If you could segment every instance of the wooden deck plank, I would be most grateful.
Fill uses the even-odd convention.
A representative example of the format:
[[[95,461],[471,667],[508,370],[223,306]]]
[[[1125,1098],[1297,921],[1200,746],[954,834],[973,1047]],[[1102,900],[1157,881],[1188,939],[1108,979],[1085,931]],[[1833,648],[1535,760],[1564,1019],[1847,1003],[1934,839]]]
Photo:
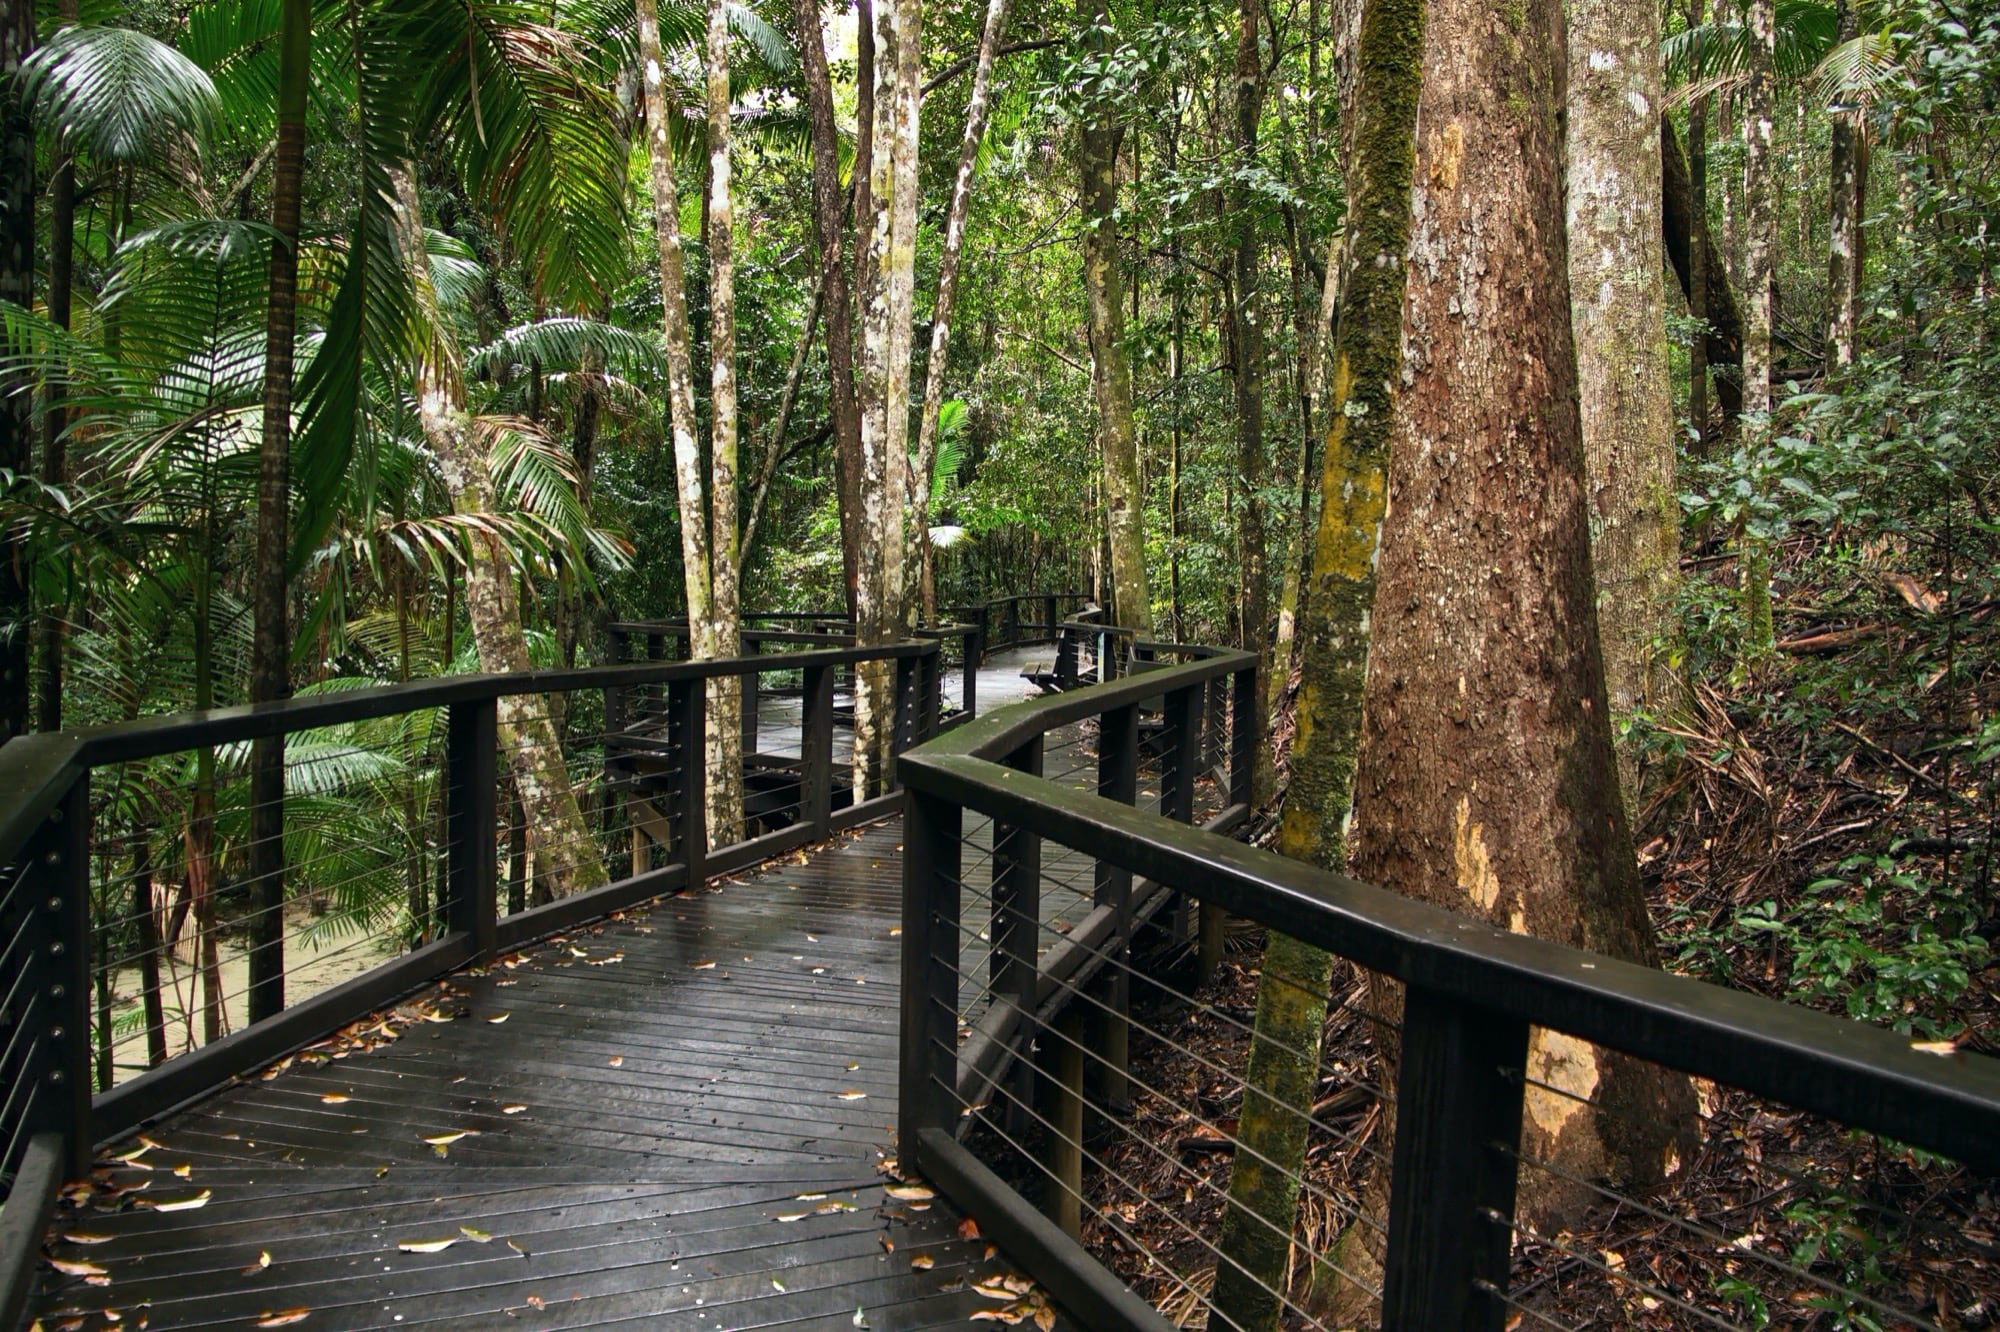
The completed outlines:
[[[485,973],[456,976],[417,997],[444,1021],[416,1023],[387,1045],[241,1082],[146,1130],[158,1146],[110,1177],[149,1186],[120,1206],[63,1211],[51,1252],[104,1268],[108,1286],[46,1272],[39,1313],[143,1309],[149,1329],[249,1326],[269,1311],[311,1309],[298,1328],[851,1327],[857,1308],[875,1332],[959,1325],[985,1303],[965,1282],[1006,1268],[942,1203],[914,1214],[883,1196],[875,1162],[894,1150],[900,825],[892,820],[759,875],[740,875],[518,951]],[[131,1206],[131,1199],[173,1200],[208,1190],[200,1209],[165,1213]],[[826,1194],[854,1209],[780,1220],[820,1205],[799,1195]],[[439,1253],[401,1252],[401,1240],[460,1237]],[[436,1153],[426,1136],[475,1129]],[[88,1246],[59,1239],[63,1232],[109,1236]]]

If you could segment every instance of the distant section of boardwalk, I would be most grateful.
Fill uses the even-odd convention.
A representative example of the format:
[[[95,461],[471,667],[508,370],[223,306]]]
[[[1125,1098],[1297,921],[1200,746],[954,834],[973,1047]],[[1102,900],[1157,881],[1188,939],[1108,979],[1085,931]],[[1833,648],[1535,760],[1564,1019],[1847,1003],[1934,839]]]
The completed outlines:
[[[108,1309],[128,1328],[292,1326],[323,1329],[652,1327],[682,1329],[796,1327],[910,1329],[965,1325],[976,1310],[1006,1308],[973,1288],[1009,1265],[940,1201],[885,1194],[884,1160],[895,1153],[900,821],[890,821],[762,874],[718,883],[508,957],[485,974],[455,977],[401,1006],[393,1040],[368,1025],[275,1073],[214,1095],[116,1148],[110,1178],[140,1190],[108,1206],[62,1210],[51,1251],[67,1272],[47,1271],[38,1311],[44,1328],[109,1326]]]

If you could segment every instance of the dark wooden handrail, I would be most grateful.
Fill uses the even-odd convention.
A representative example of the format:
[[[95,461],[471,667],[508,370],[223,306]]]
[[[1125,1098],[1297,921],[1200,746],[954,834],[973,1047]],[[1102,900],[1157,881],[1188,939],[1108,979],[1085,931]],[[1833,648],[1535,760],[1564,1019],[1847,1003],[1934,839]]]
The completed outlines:
[[[954,1095],[971,1060],[991,1086],[1021,1049],[994,1051],[996,1032],[1021,1040],[1031,1023],[991,1018],[960,1048],[949,1025],[958,983],[959,831],[968,815],[987,815],[1013,839],[1043,840],[1086,855],[1126,876],[1283,931],[1407,985],[1384,1305],[1384,1328],[1500,1327],[1504,1305],[1477,1292],[1481,1282],[1505,1289],[1508,1251],[1492,1214],[1512,1217],[1514,1168],[1486,1160],[1489,1142],[1519,1120],[1528,1029],[1543,1027],[1939,1153],[1987,1174],[2000,1174],[2000,1060],[1960,1053],[1942,1057],[1868,1024],[1520,935],[1099,795],[1052,783],[1017,760],[1053,729],[1093,718],[1112,719],[1149,698],[1204,695],[1221,673],[1246,669],[1240,653],[1178,649],[1194,659],[1107,684],[1022,703],[983,717],[901,756],[898,776],[906,789],[902,1118],[905,1158],[974,1215],[1057,1297],[1097,1311],[1092,1327],[1163,1327],[1150,1311],[1105,1302],[1105,1273],[1074,1240],[1040,1222],[1032,1205],[971,1158],[957,1140],[964,1126]],[[1059,1007],[1076,987],[1057,982],[1040,987]],[[1140,656],[1169,655],[1157,645],[1142,645]]]

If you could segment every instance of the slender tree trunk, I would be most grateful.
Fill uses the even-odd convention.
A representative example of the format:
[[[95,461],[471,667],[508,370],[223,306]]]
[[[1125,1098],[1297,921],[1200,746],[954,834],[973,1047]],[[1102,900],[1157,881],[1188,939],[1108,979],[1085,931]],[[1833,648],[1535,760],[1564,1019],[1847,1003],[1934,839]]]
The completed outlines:
[[[824,303],[825,287],[817,288],[809,308],[808,319],[797,343],[781,397],[780,406],[766,444],[765,455],[752,488],[751,498],[740,541],[739,563],[747,567],[772,483],[783,458],[789,429],[810,350],[814,342]]]
[[[1830,130],[1830,177],[1829,244],[1825,348],[1826,373],[1837,378],[1853,364],[1857,297],[1859,279],[1857,235],[1860,221],[1859,163],[1857,115],[1844,111],[1833,113]],[[1847,43],[1858,35],[1859,26],[1853,0],[1838,0],[1836,7],[1836,42]]]
[[[265,374],[257,508],[256,552],[252,583],[254,625],[250,694],[251,702],[274,702],[290,696],[287,602],[289,542],[289,462],[305,120],[310,76],[312,0],[284,0],[279,55],[279,102],[272,184],[273,238],[267,304]],[[248,1010],[252,1023],[278,1014],[284,1007],[283,907],[285,894],[284,818],[285,747],[282,735],[253,741],[251,756],[251,840],[249,861],[257,906],[251,923]]]
[[[921,611],[924,622],[936,622],[934,552],[929,537],[932,471],[934,467],[953,312],[972,185],[979,149],[987,123],[995,52],[1004,33],[1011,0],[989,0],[969,96],[953,192],[948,207],[936,295],[932,311],[931,337],[916,452],[912,469],[915,546],[919,554]]]
[[[1709,313],[1708,265],[1704,263],[1688,265],[1688,280],[1684,286],[1690,315],[1698,331],[1691,341],[1689,356],[1689,417],[1693,435],[1693,456],[1706,460],[1710,448]],[[1707,127],[1709,95],[1694,98],[1688,114],[1688,164],[1689,198],[1687,212],[1700,219],[1705,233],[1707,193]],[[1669,172],[1673,169],[1670,119],[1662,114],[1663,221],[1666,214]],[[1687,19],[1690,30],[1703,24],[1706,0],[1689,0]]]
[[[1743,214],[1742,222],[1744,307],[1743,366],[1744,443],[1749,457],[1759,457],[1771,446],[1771,390],[1772,288],[1776,231],[1774,185],[1771,176],[1774,80],[1775,20],[1774,0],[1741,0],[1747,54],[1742,127],[1744,139]],[[1757,661],[1770,654],[1774,639],[1770,591],[1770,543],[1752,530],[1739,536],[1739,562],[1744,628],[1742,651],[1746,660]]]
[[[1268,680],[1273,665],[1268,621],[1270,603],[1263,489],[1265,480],[1264,397],[1265,346],[1255,197],[1246,183],[1232,191],[1236,237],[1232,264],[1234,301],[1231,306],[1237,455],[1239,580],[1241,646],[1258,654],[1260,671]],[[1241,0],[1234,74],[1235,94],[1233,149],[1239,180],[1244,180],[1258,168],[1258,122],[1261,112],[1263,73],[1258,37],[1263,0]],[[1269,797],[1275,778],[1269,748],[1262,744],[1260,709],[1251,722],[1258,730],[1252,802],[1260,804]]]
[[[1367,0],[1355,49],[1358,82],[1349,129],[1348,215],[1336,268],[1342,285],[1332,343],[1333,370],[1310,590],[1302,598],[1303,664],[1290,778],[1277,844],[1284,854],[1334,870],[1345,869],[1345,829],[1351,800],[1379,530],[1385,508],[1389,432],[1395,419],[1413,152],[1425,27],[1425,0]],[[1317,1088],[1321,1037],[1331,957],[1275,931],[1266,946],[1240,1132],[1223,1248],[1233,1265],[1220,1270],[1216,1287],[1241,1327],[1256,1332],[1275,1326],[1280,1306],[1267,1292],[1282,1287],[1306,1142],[1306,1114]]]
[[[34,131],[19,94],[19,69],[37,41],[33,0],[0,0],[0,299],[25,307],[33,306],[36,264],[34,225],[36,207]],[[24,532],[12,524],[0,544],[0,744],[28,730],[30,710],[30,633],[32,612],[27,575],[29,551]],[[34,398],[25,383],[0,381],[0,469],[20,476],[32,473],[35,429]]]
[[[711,437],[708,504],[712,584],[711,613],[701,657],[735,657],[740,651],[739,597],[738,454],[739,431],[736,359],[732,181],[730,154],[730,76],[728,15],[724,0],[709,0],[706,39],[706,75],[709,177],[707,246],[710,262]],[[732,676],[709,681],[707,730],[708,778],[705,786],[710,842],[719,846],[738,840],[743,831],[742,683]]]
[[[1565,57],[1559,0],[1535,0],[1498,16],[1484,0],[1434,0],[1425,50],[1403,330],[1404,383],[1395,415],[1356,782],[1355,871],[1371,882],[1508,928],[1646,965],[1658,965],[1652,930],[1620,799],[1599,650],[1568,282],[1561,166]],[[1521,1147],[1554,1169],[1523,1177],[1520,1212],[1531,1225],[1561,1225],[1599,1195],[1575,1177],[1642,1191],[1671,1168],[1678,1130],[1690,1120],[1693,1100],[1685,1078],[1539,1030],[1529,1052],[1533,1078],[1558,1090],[1529,1087]],[[1377,977],[1370,1006],[1393,1020],[1400,1010],[1400,990]],[[1377,1029],[1387,1079],[1396,1071],[1394,1029]]]
[[[1742,320],[1724,261],[1722,248],[1707,224],[1706,120],[1696,156],[1684,152],[1670,117],[1661,116],[1665,248],[1684,295],[1693,301],[1695,277],[1701,275],[1705,315],[1704,361],[1711,371],[1716,402],[1726,422],[1742,413],[1740,368],[1742,363]]]
[[[71,329],[75,238],[76,175],[74,159],[59,141],[56,147],[59,157],[49,191],[50,226],[46,310],[50,322],[65,331]],[[49,733],[62,728],[63,643],[70,600],[66,592],[41,611],[36,647],[38,688],[36,729]],[[51,384],[45,389],[42,422],[43,450],[40,476],[45,485],[60,489],[68,484],[65,430],[68,424],[64,386]],[[76,21],[77,0],[62,0],[58,7],[59,19],[66,24]]]
[[[420,202],[413,174],[406,165],[388,169],[397,196],[396,236],[425,317],[427,338],[414,387],[419,424],[435,458],[457,514],[490,514],[497,508],[485,450],[466,407],[455,351],[446,341],[430,284]],[[609,878],[572,786],[547,698],[536,694],[502,696],[497,705],[500,746],[520,794],[538,868],[559,895],[602,886]],[[496,536],[477,532],[468,537],[465,602],[482,670],[495,673],[524,672],[531,669],[512,570]]]
[[[1672,710],[1677,691],[1658,644],[1672,635],[1679,552],[1676,450],[1665,316],[1662,150],[1658,124],[1662,94],[1657,13],[1621,0],[1568,0],[1566,153],[1569,274],[1591,535],[1605,682],[1615,727],[1642,711]],[[1640,792],[1637,748],[1620,748],[1619,773],[1628,816],[1636,814]]]
[[[902,631],[905,538],[903,505],[908,439],[909,382],[916,231],[918,102],[921,70],[920,0],[882,0],[874,6],[874,118],[872,168],[865,222],[869,238],[860,271],[862,350],[858,382],[862,432],[861,511],[865,550],[857,586],[857,641],[865,646],[892,642]],[[870,662],[856,668],[854,743],[854,784],[857,801],[875,793],[886,779],[892,728],[894,674],[891,663]]]
[[[1127,347],[1123,303],[1123,249],[1116,226],[1117,155],[1124,132],[1107,105],[1089,107],[1079,128],[1079,159],[1085,227],[1083,265],[1099,446],[1103,469],[1105,524],[1110,545],[1113,600],[1117,622],[1145,637],[1152,633],[1151,605],[1144,546],[1144,520],[1129,351]],[[1078,20],[1091,50],[1105,53],[1112,22],[1104,0],[1078,0]]]

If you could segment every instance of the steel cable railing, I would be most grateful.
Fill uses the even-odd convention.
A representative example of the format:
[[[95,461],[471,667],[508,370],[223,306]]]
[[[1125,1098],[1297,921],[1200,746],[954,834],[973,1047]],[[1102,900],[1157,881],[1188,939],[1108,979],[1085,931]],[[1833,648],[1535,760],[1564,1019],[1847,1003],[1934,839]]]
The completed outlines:
[[[1091,1328],[1232,1324],[1226,1300],[1255,1291],[1291,1327],[1368,1323],[1389,1327],[1972,1327],[2000,1316],[2000,1262],[2000,1071],[1982,1057],[1530,939],[1307,868],[1190,826],[1207,806],[1222,827],[1242,818],[1257,741],[1253,661],[1238,654],[1169,651],[1137,644],[1140,676],[1044,699],[975,722],[906,755],[902,1160],[966,1209],[1057,1300]],[[1279,929],[1345,959],[1319,1051],[1269,1040],[1249,1018],[1250,971],[1222,955],[1241,930],[1221,928],[1220,912]],[[1252,1164],[1285,1173],[1318,1240],[1311,1248],[1261,1214],[1237,1213],[1238,1230],[1279,1243],[1283,1282],[1242,1266],[1224,1237],[1234,1169]],[[1687,1117],[1545,1075],[1540,1032],[1562,1034],[1576,1050],[1696,1080]],[[1270,1157],[1242,1135],[1255,1093],[1243,1063],[1253,1046],[1310,1069],[1311,1107],[1264,1106],[1303,1137],[1303,1167]],[[1613,1141],[1676,1145],[1647,1179],[1614,1177],[1548,1135],[1576,1115]],[[1090,906],[1083,924],[1065,930],[1070,900]],[[1191,905],[1216,929],[1189,939]]]

